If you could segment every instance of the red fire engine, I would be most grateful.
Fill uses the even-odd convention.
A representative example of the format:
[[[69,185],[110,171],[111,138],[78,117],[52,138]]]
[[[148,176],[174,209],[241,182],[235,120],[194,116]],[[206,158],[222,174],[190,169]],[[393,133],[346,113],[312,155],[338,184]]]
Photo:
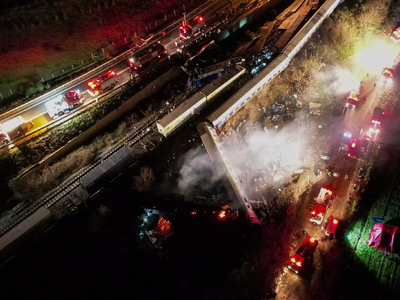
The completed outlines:
[[[395,69],[393,68],[386,68],[388,67],[384,68],[382,73],[383,77],[383,83],[386,84],[391,84],[393,83],[393,79],[395,74]]]
[[[355,108],[359,100],[360,93],[359,92],[355,90],[351,90],[351,91],[347,99],[346,103],[346,107],[352,106],[351,107]]]
[[[205,21],[203,17],[199,16],[196,16],[192,21],[188,22],[183,22],[183,26],[179,27],[179,31],[181,38],[187,39],[191,37],[191,36],[201,32],[202,29],[206,27]]]
[[[95,79],[89,82],[88,83],[88,90],[89,94],[95,97],[101,94],[105,91],[109,89],[113,89],[116,85],[118,83],[119,79],[118,75],[112,70],[111,70],[106,73]]]
[[[164,46],[160,43],[154,43],[154,44],[141,50],[137,52],[131,57],[129,59],[131,69],[136,70],[140,69],[145,64],[153,60],[161,58],[161,56],[166,54],[167,52]]]
[[[398,29],[393,30],[390,38],[395,42],[396,42],[396,43],[400,41],[400,27],[396,28]]]
[[[49,114],[51,118],[55,118],[57,116],[61,116],[66,113],[76,108],[83,103],[83,99],[84,99],[83,95],[78,91],[80,90],[71,90],[59,98],[57,98],[53,100],[51,100],[45,104],[47,108]]]
[[[293,271],[297,274],[301,271],[306,261],[310,259],[312,257],[315,250],[318,245],[318,240],[311,236],[307,236],[302,243],[298,249],[295,254],[290,260],[288,264],[288,268]]]
[[[326,236],[330,238],[335,239],[336,235],[337,228],[339,224],[339,219],[335,217],[331,217],[329,220],[325,234]]]
[[[320,192],[316,200],[316,204],[312,207],[310,207],[310,214],[308,214],[310,221],[315,223],[317,224],[321,224],[323,220],[325,215],[328,210],[332,196],[332,191],[328,190],[324,188],[321,188]]]

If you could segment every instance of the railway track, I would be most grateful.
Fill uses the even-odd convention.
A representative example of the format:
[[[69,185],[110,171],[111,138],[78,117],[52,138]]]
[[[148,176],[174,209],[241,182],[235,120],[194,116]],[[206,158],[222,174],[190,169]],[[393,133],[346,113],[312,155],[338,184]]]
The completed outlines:
[[[156,118],[153,118],[139,127],[133,134],[129,135],[122,140],[109,151],[103,155],[97,162],[90,166],[85,167],[71,177],[58,188],[47,193],[42,199],[23,210],[19,213],[17,218],[9,225],[0,231],[0,237],[5,234],[39,209],[39,208],[44,207],[48,209],[79,187],[81,178],[102,163],[102,161],[111,156],[125,145],[133,146],[148,135],[154,133],[156,130]]]

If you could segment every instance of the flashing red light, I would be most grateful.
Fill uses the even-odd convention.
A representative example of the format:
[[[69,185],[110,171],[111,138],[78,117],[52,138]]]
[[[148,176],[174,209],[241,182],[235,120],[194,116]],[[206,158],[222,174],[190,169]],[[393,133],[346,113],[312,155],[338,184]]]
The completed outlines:
[[[166,34],[165,30],[164,32],[163,30],[162,35],[165,36]]]
[[[333,222],[334,224],[338,224],[338,220],[336,219],[334,219]]]
[[[311,237],[310,240],[311,243],[314,243],[315,242],[315,238],[313,237]]]
[[[199,17],[199,21],[202,22],[203,20],[203,18],[201,17]]]
[[[89,87],[94,88],[95,88],[96,85],[92,82],[89,82],[88,85]]]
[[[353,148],[357,147],[356,146],[356,143],[354,141],[351,146]]]
[[[192,215],[196,215],[198,213],[196,211],[192,211],[191,214]]]
[[[220,218],[224,218],[226,216],[226,212],[225,211],[221,211],[219,215]]]

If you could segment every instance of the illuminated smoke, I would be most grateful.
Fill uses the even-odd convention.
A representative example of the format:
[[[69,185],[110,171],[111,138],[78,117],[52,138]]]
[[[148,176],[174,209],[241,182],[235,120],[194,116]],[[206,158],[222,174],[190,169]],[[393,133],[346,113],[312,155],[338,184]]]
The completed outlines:
[[[204,191],[208,191],[225,175],[223,170],[216,168],[204,148],[197,148],[189,150],[183,157],[183,163],[180,170],[180,175],[178,179],[178,187],[182,193],[187,194],[194,190],[196,187],[200,187]]]
[[[320,72],[318,77],[322,83],[322,88],[326,88],[329,92],[334,94],[339,95],[346,93],[353,89],[359,89],[361,80],[355,75],[347,69],[337,66],[333,67],[326,67],[323,72]]]
[[[311,142],[313,135],[308,127],[304,126],[304,118],[299,118],[289,124],[285,124],[281,131],[258,129],[248,134],[243,138],[234,139],[233,135],[224,139],[224,148],[229,158],[229,163],[233,165],[237,178],[240,178],[240,184],[247,192],[251,193],[259,191],[263,188],[282,182],[292,175],[294,171],[304,168],[310,156],[310,149],[307,149],[307,145],[313,146]]]
[[[372,41],[368,41],[368,43],[365,47],[361,48],[353,55],[352,59],[355,64],[356,69],[357,69],[364,74],[370,73],[371,74],[380,74],[385,67],[392,67],[398,53],[398,47],[393,42],[388,39],[386,40],[380,39],[376,39]]]

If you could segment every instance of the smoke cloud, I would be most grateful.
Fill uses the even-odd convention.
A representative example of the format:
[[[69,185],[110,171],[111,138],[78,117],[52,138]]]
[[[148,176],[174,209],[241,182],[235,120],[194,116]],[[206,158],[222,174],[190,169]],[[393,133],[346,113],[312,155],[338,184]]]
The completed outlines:
[[[233,166],[237,176],[240,180],[240,184],[244,189],[250,198],[255,197],[254,193],[283,182],[296,171],[310,165],[310,161],[313,150],[312,149],[315,128],[310,127],[303,116],[299,115],[291,124],[285,124],[283,128],[278,131],[259,128],[250,132],[243,137],[239,137],[235,134],[225,138],[223,144],[228,157],[229,163]]]
[[[188,194],[196,188],[200,188],[204,191],[208,191],[213,188],[218,181],[225,175],[223,170],[216,168],[205,150],[205,149],[199,147],[195,149],[192,149],[185,154],[183,158],[183,162],[182,166],[180,170],[180,175],[178,179],[178,186],[182,193]]]
[[[361,79],[348,70],[339,66],[336,66],[331,68],[325,68],[323,72],[320,72],[318,77],[324,88],[325,88],[331,93],[338,95],[349,93],[350,90],[355,89],[357,90],[360,86]]]

